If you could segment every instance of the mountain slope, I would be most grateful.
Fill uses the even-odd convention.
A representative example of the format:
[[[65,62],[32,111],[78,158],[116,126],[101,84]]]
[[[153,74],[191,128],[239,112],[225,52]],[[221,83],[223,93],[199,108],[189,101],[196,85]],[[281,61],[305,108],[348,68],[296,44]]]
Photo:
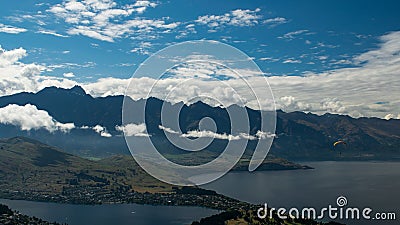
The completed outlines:
[[[112,158],[100,161],[93,161],[89,160],[63,152],[58,149],[28,138],[22,137],[17,137],[8,139],[0,139],[0,192],[15,193],[33,193],[37,194],[41,193],[56,194],[62,195],[64,191],[71,189],[83,189],[79,191],[100,188],[99,191],[122,190],[131,190],[140,191],[159,192],[172,191],[171,186],[160,182],[145,173],[135,162],[132,157]],[[118,164],[110,163],[118,159]]]
[[[384,120],[376,118],[353,118],[343,115],[326,114],[321,116],[309,113],[297,112],[288,113],[278,110],[276,131],[277,137],[274,141],[271,151],[274,155],[292,160],[321,160],[398,159],[400,148],[400,120]],[[28,103],[36,105],[40,109],[46,110],[56,120],[63,123],[72,122],[78,127],[102,125],[114,136],[110,138],[104,138],[93,132],[76,129],[67,134],[57,133],[50,134],[46,131],[22,132],[8,125],[0,125],[0,130],[3,137],[19,135],[29,135],[48,144],[54,145],[75,153],[99,156],[114,154],[130,154],[120,133],[114,126],[121,124],[121,113],[123,96],[112,96],[101,98],[94,98],[84,92],[81,87],[77,86],[71,89],[64,89],[52,87],[46,88],[36,94],[30,93],[21,93],[9,96],[0,97],[0,108],[10,104],[24,105]],[[140,112],[146,102],[146,122],[147,130],[152,136],[153,141],[163,147],[163,151],[170,152],[177,150],[174,146],[169,143],[159,126],[161,124],[160,111],[163,106],[171,110],[181,107],[179,122],[183,132],[198,129],[199,120],[204,117],[209,117],[216,121],[218,133],[230,133],[230,122],[226,109],[218,107],[212,107],[199,101],[189,106],[179,103],[174,105],[155,98],[150,98],[146,100],[130,101],[133,106],[133,122],[138,123],[143,120],[140,116]],[[260,129],[259,122],[261,115],[259,111],[246,108],[249,115],[251,135]],[[209,149],[216,151],[223,149],[226,144],[226,140],[216,140]],[[340,139],[346,141],[347,145],[333,148],[332,143]],[[255,141],[250,141],[247,154],[251,156]],[[238,109],[240,106],[232,105],[233,109]],[[265,117],[268,112],[263,112]]]
[[[0,139],[0,196],[16,195],[19,198],[24,195],[34,196],[37,195],[59,195],[74,194],[82,192],[90,193],[119,191],[132,192],[130,191],[155,193],[172,192],[172,186],[161,182],[152,177],[139,167],[132,157],[127,155],[118,155],[95,161],[86,159],[64,152],[59,149],[29,138],[23,137],[15,137],[7,139]],[[309,167],[292,163],[282,159],[278,159],[274,158],[267,161],[262,165],[262,169],[268,170],[297,169],[309,169]],[[235,169],[240,170],[247,169],[248,161],[240,161]],[[184,161],[184,158],[180,158],[179,161]]]

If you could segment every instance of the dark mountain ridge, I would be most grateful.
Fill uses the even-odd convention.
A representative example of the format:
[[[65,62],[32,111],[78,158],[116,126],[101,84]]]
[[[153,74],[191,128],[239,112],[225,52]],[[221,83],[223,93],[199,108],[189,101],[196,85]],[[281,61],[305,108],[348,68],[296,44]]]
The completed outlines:
[[[292,160],[331,160],[378,159],[398,159],[400,143],[400,120],[385,120],[377,118],[354,118],[345,115],[329,114],[319,115],[301,112],[293,112],[287,113],[277,109],[276,137],[271,150],[272,154]],[[36,93],[20,93],[8,96],[0,97],[0,108],[12,104],[22,105],[29,104],[36,105],[38,109],[46,110],[56,121],[63,123],[73,122],[77,127],[102,125],[114,136],[110,138],[101,137],[93,132],[74,130],[67,134],[55,133],[50,135],[46,131],[26,132],[18,133],[17,129],[2,125],[0,130],[3,135],[28,135],[50,144],[54,144],[67,150],[85,150],[100,153],[106,151],[113,151],[128,152],[120,132],[114,127],[122,123],[121,113],[124,96],[93,97],[89,95],[78,85],[71,89],[65,89],[53,87],[48,87]],[[154,136],[154,140],[164,144],[166,140],[160,127],[161,121],[159,113],[163,106],[172,110],[181,107],[179,121],[182,132],[198,129],[199,121],[205,117],[210,117],[217,123],[217,133],[230,133],[230,122],[226,109],[218,107],[212,107],[200,101],[187,106],[182,103],[173,104],[154,98],[135,100],[129,99],[125,100],[134,106],[133,115],[138,115],[131,120],[137,123],[144,120],[141,117],[141,111],[146,103],[146,121],[147,131]],[[261,112],[247,108],[249,119],[251,134],[255,134],[260,128],[259,122],[261,117],[268,117],[270,112]],[[334,148],[332,144],[338,139],[346,141],[347,145]],[[226,144],[226,140],[215,141],[215,147],[221,148]],[[68,143],[60,143],[61,137],[69,136]],[[251,155],[251,150],[256,142],[251,140],[248,147]],[[240,106],[233,105],[229,107],[237,108]]]

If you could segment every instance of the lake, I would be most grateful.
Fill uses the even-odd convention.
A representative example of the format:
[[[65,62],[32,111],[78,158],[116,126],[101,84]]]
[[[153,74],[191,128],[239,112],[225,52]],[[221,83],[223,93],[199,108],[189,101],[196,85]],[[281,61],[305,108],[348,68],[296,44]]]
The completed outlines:
[[[222,194],[248,202],[262,204],[267,203],[271,207],[284,207],[288,209],[291,207],[313,207],[320,209],[329,205],[336,206],[336,200],[339,196],[343,196],[347,198],[348,206],[361,208],[368,207],[372,208],[375,212],[396,212],[396,218],[400,217],[400,162],[303,162],[301,163],[316,168],[312,170],[272,171],[265,171],[249,173],[245,172],[236,172],[230,173],[218,180],[209,184],[203,186],[203,188],[212,189]],[[362,221],[340,221],[348,224],[400,224],[399,219],[395,221]]]
[[[252,203],[267,203],[271,207],[283,207],[287,208],[294,207],[313,207],[318,210],[329,205],[336,206],[336,200],[338,196],[345,196],[348,202],[348,206],[361,208],[370,207],[376,212],[397,212],[396,218],[400,217],[400,162],[302,162],[316,169],[309,170],[274,171],[246,172],[232,172],[214,182],[201,187],[214,190],[222,194]],[[131,204],[113,205],[99,205],[93,206],[47,203],[5,200],[0,201],[25,214],[31,215],[51,221],[65,222],[71,225],[80,224],[131,224],[135,225],[162,224],[168,225],[177,224],[189,224],[195,220],[218,213],[219,211],[196,207],[183,207],[155,206]],[[340,221],[347,224],[381,224],[396,225],[400,224],[398,218],[397,221],[376,221],[354,220]]]
[[[70,225],[93,224],[100,225],[108,225],[112,224],[121,225],[152,225],[157,224],[174,225],[191,224],[192,222],[211,215],[217,214],[219,211],[199,207],[163,206],[158,206],[131,204],[99,205],[78,205],[66,204],[50,203],[0,199],[0,202],[7,205],[14,210],[17,210],[24,214],[38,217],[51,222],[67,223]]]

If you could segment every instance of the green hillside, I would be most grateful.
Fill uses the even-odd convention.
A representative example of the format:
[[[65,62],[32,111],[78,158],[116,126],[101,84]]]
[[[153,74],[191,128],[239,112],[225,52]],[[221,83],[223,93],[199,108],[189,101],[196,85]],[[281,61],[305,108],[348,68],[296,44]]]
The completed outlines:
[[[18,193],[19,192],[24,192],[56,194],[62,194],[63,190],[74,188],[79,189],[85,187],[88,189],[98,187],[103,191],[122,190],[126,191],[171,192],[172,190],[171,185],[162,183],[148,175],[139,167],[131,157],[116,156],[99,161],[94,161],[75,156],[64,152],[56,148],[46,145],[34,140],[22,137],[13,138],[0,140],[0,190]]]

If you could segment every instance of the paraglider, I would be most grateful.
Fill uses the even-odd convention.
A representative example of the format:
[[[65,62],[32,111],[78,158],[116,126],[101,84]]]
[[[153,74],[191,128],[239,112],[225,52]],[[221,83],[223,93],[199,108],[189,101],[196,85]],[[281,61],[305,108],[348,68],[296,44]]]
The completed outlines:
[[[345,148],[347,145],[347,143],[346,142],[342,140],[339,140],[333,143],[333,147],[336,149],[337,148],[339,148],[339,153],[340,157],[342,154],[341,150],[343,149],[338,146],[343,145]]]
[[[335,147],[340,144],[347,145],[347,143],[346,142],[342,140],[337,140],[339,141],[334,142],[333,146]]]

